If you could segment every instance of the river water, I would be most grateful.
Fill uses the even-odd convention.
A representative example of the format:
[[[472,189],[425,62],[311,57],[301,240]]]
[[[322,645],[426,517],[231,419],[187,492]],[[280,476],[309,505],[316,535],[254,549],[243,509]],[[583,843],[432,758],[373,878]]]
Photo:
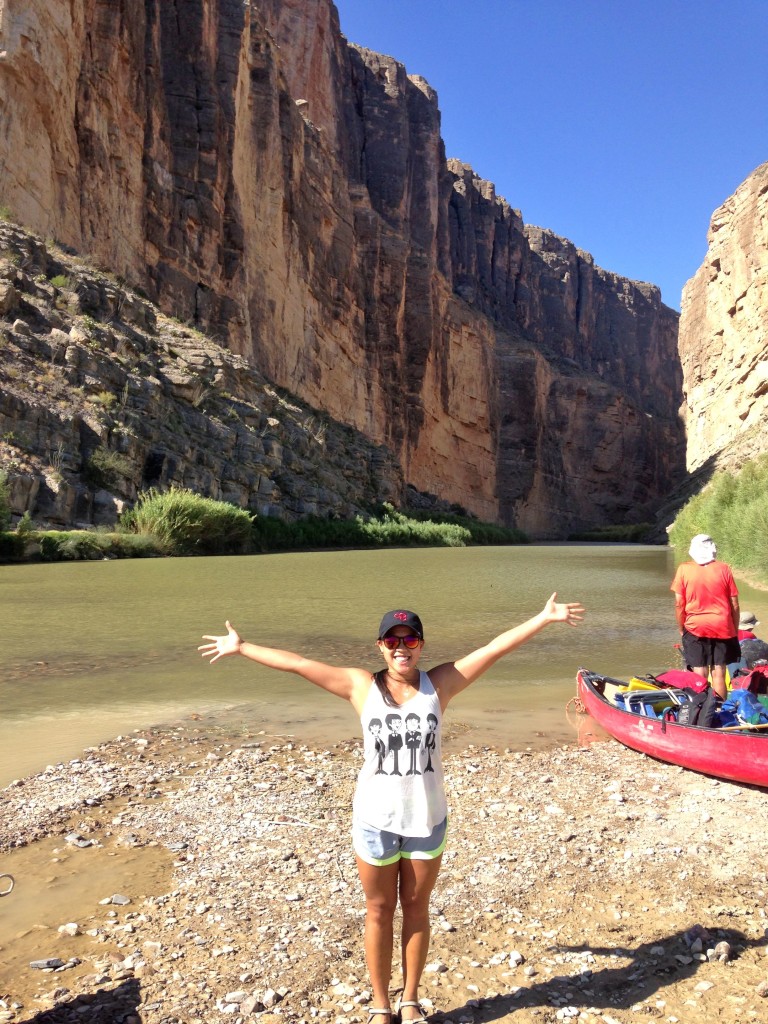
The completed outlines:
[[[326,743],[358,734],[352,708],[300,679],[233,658],[211,665],[196,653],[202,634],[223,632],[227,617],[246,639],[341,664],[380,667],[374,640],[382,613],[401,605],[419,611],[425,625],[424,668],[462,654],[539,611],[554,589],[561,600],[581,600],[589,611],[580,629],[554,625],[502,661],[451,705],[446,724],[456,743],[491,743],[519,750],[575,740],[574,718],[566,712],[579,665],[618,676],[659,671],[677,664],[673,644],[678,640],[669,585],[673,572],[672,552],[658,546],[550,545],[512,547],[325,552],[235,557],[112,561],[0,567],[0,612],[4,624],[0,692],[0,785],[79,755],[84,747],[151,725],[174,723],[237,734],[260,732]],[[742,606],[767,621],[768,595],[740,584]]]

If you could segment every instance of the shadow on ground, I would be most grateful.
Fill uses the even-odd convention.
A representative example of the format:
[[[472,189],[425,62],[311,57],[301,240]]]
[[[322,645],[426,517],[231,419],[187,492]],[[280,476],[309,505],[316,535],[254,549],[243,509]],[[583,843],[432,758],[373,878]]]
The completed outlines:
[[[40,1012],[32,1017],[22,1018],[28,1024],[70,1024],[74,1020],[85,1024],[115,1024],[119,1021],[125,1024],[141,1024],[147,1017],[142,1017],[140,1005],[141,995],[139,981],[130,978],[111,990],[101,989],[93,993],[83,994],[69,1000],[63,999],[54,1007]]]
[[[694,959],[686,965],[675,958],[679,955],[692,956],[687,940],[691,933],[680,931],[650,943],[644,943],[633,949],[618,947],[604,948],[585,945],[576,947],[552,946],[551,955],[577,952],[619,956],[630,959],[631,963],[615,967],[607,967],[592,973],[577,974],[565,973],[578,967],[572,963],[562,965],[563,973],[522,987],[517,991],[476,1002],[472,1000],[462,1006],[447,1008],[434,1015],[434,1019],[471,1020],[487,1022],[514,1015],[516,1011],[544,1006],[553,1010],[563,1006],[571,1006],[580,1010],[592,1008],[601,1013],[630,1008],[663,992],[665,985],[694,977],[705,962]],[[704,948],[725,940],[731,947],[731,959],[737,959],[743,950],[760,948],[768,945],[768,937],[755,941],[748,940],[741,932],[730,929],[717,929],[717,937],[709,936]],[[652,951],[661,946],[665,949],[663,955]]]

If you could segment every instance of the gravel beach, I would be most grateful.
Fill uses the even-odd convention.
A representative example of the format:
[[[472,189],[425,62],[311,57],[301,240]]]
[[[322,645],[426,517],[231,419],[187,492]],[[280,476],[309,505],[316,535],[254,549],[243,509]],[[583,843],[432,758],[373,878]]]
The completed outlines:
[[[144,1024],[328,1021],[332,1024],[364,1023],[370,1000],[362,947],[363,905],[349,838],[352,793],[361,752],[357,741],[321,748],[262,734],[223,735],[200,721],[134,733],[84,752],[80,759],[15,782],[0,792],[0,871],[15,876],[14,892],[0,900],[0,1022],[118,1022]],[[717,781],[659,763],[605,740],[547,750],[514,751],[472,746],[462,736],[447,739],[445,761],[450,805],[449,840],[433,900],[433,939],[421,994],[431,1018],[462,1024],[490,1021],[683,1022],[768,1020],[766,828],[768,793]]]

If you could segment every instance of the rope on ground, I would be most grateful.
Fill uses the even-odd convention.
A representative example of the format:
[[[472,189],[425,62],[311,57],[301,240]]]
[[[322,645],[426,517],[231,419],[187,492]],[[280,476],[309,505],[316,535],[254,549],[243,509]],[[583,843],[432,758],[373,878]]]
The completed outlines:
[[[7,879],[7,887],[0,888],[0,897],[9,895],[13,890],[15,883],[13,876],[9,874],[0,874],[0,883]]]

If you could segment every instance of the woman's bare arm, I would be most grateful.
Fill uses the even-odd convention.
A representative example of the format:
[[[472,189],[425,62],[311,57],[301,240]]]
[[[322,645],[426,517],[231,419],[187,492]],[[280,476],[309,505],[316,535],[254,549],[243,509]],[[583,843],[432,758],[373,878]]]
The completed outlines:
[[[309,659],[297,653],[258,645],[243,640],[227,620],[225,624],[228,633],[218,636],[204,635],[203,639],[210,642],[197,647],[202,656],[210,658],[211,664],[226,656],[241,655],[254,662],[276,670],[295,674],[333,694],[356,704],[355,698],[360,688],[368,689],[372,676],[363,669],[338,667]]]
[[[557,603],[555,592],[540,613],[527,621],[499,635],[482,647],[459,659],[438,666],[428,673],[440,697],[441,705],[444,709],[451,699],[477,679],[502,657],[520,646],[552,623],[562,622],[575,627],[582,621],[585,609],[578,603]]]

